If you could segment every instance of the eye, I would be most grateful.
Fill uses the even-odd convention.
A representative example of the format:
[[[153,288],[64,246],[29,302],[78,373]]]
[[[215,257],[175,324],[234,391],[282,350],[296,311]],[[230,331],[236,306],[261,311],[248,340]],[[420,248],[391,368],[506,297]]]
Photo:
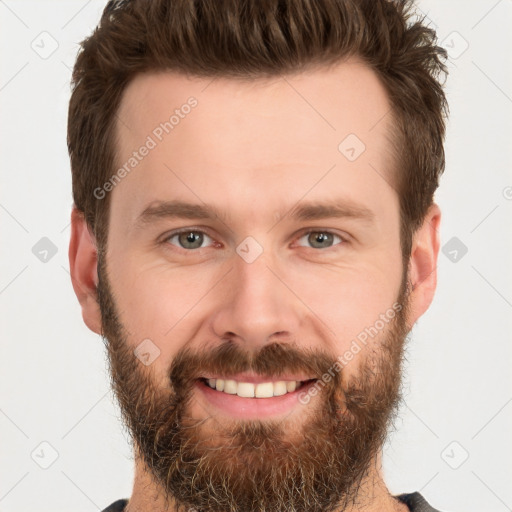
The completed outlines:
[[[341,242],[347,242],[341,236],[336,234],[329,231],[318,230],[316,231],[311,230],[303,234],[299,239],[299,241],[305,238],[307,243],[311,244],[312,247],[316,249],[324,249],[329,248],[333,246],[333,242],[336,237]]]
[[[161,243],[169,243],[183,249],[191,251],[203,248],[204,241],[215,242],[207,233],[199,229],[189,228],[177,231],[166,236]],[[306,243],[315,249],[328,249],[336,244],[348,242],[344,238],[337,234],[326,230],[311,230],[301,235],[299,241],[299,245],[303,245],[300,241],[306,238]],[[336,243],[336,238],[340,241]]]
[[[179,247],[183,249],[191,250],[196,249],[200,249],[202,245],[206,238],[212,241],[212,238],[203,231],[195,229],[186,229],[178,232],[172,233],[163,239],[163,243],[170,243]],[[177,243],[172,242],[173,239],[177,239]]]

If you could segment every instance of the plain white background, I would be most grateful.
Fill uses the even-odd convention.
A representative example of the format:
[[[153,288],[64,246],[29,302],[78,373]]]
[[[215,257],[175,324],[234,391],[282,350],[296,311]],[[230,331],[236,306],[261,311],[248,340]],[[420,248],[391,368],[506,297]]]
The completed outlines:
[[[1,326],[0,389],[0,511],[21,512],[30,510],[91,512],[101,510],[116,499],[130,496],[133,474],[131,451],[109,383],[105,351],[101,339],[86,328],[69,278],[67,253],[71,204],[71,179],[66,144],[67,105],[70,93],[69,82],[78,44],[97,24],[105,1],[24,1],[0,0],[2,58],[0,62],[1,180],[0,210],[2,250],[0,281]],[[421,491],[434,507],[454,512],[500,512],[512,509],[512,340],[512,236],[512,154],[511,0],[467,1],[423,0],[419,4],[450,54],[450,75],[446,88],[451,111],[446,144],[447,164],[436,198],[443,212],[441,231],[443,250],[439,257],[439,285],[433,305],[411,332],[404,378],[406,403],[384,452],[385,479],[393,493]]]

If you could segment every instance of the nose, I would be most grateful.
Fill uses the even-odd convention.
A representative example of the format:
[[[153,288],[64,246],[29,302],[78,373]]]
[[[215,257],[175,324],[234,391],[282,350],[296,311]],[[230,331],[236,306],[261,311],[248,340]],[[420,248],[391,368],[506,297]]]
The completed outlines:
[[[214,333],[219,337],[236,340],[252,351],[256,351],[268,343],[298,337],[300,327],[305,317],[305,307],[296,296],[276,260],[265,251],[256,260],[249,263],[236,254],[233,259],[233,268],[222,282],[221,299],[216,306],[212,325]],[[280,339],[274,339],[277,335]]]

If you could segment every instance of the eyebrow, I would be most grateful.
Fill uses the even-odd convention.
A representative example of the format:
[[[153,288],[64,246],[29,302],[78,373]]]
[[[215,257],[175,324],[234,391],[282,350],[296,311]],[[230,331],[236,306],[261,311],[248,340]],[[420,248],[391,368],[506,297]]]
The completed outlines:
[[[135,222],[136,226],[142,226],[163,219],[189,219],[193,220],[204,219],[214,220],[218,218],[225,222],[229,217],[212,205],[190,203],[178,200],[166,201],[157,200],[150,203],[137,218]],[[341,198],[338,202],[331,200],[319,202],[302,202],[289,213],[292,219],[303,221],[319,220],[330,218],[350,218],[372,223],[375,219],[375,214],[372,210]],[[288,213],[279,212],[279,221],[288,215]]]

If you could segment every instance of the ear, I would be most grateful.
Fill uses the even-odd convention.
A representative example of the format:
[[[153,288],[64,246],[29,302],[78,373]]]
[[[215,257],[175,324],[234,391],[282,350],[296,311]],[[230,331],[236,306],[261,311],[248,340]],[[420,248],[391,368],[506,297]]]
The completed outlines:
[[[81,306],[83,319],[88,328],[100,335],[102,331],[101,315],[97,295],[97,286],[98,282],[97,267],[97,246],[94,237],[90,232],[83,214],[74,205],[71,216],[71,236],[69,248],[69,261],[72,284],[76,295]]]
[[[433,203],[428,210],[421,227],[414,233],[411,250],[411,255],[409,263],[409,280],[411,288],[409,296],[410,311],[409,320],[411,328],[416,322],[425,312],[429,307],[433,299],[437,283],[437,262],[440,243],[440,235],[439,231],[441,216],[441,212],[437,204]]]

